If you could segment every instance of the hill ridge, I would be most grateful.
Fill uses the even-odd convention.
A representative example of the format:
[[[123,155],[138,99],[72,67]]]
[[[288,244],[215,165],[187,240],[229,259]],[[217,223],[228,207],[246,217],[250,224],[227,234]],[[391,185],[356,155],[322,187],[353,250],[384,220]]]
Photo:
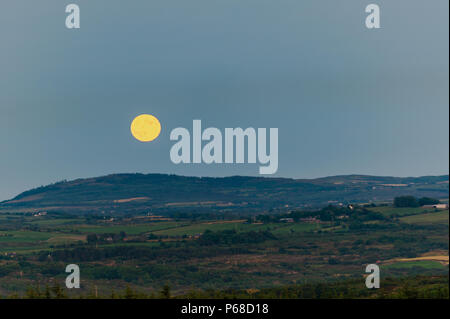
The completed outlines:
[[[264,211],[276,208],[291,207],[316,207],[334,203],[364,202],[390,200],[399,195],[427,196],[441,198],[448,198],[448,175],[409,177],[379,176],[357,174],[332,176],[309,179],[300,179],[277,177],[243,176],[211,177],[188,176],[157,173],[120,173],[93,177],[62,181],[28,190],[19,194],[13,198],[0,203],[0,212],[13,209],[32,210],[44,209],[58,211],[77,212],[141,213],[148,210],[166,211],[175,209],[182,210],[231,210]]]

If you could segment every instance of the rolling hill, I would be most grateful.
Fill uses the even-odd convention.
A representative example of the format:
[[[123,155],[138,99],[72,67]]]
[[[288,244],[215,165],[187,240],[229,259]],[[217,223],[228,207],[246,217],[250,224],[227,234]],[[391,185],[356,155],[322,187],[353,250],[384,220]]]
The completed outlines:
[[[14,198],[0,203],[0,212],[11,211],[49,211],[73,213],[102,213],[114,214],[155,212],[162,213],[170,211],[236,211],[259,212],[273,209],[308,208],[318,207],[330,204],[378,201],[388,201],[399,195],[427,196],[437,198],[448,198],[449,186],[449,175],[399,178],[358,175],[335,176],[315,179],[301,179],[254,177],[235,176],[219,178],[207,177],[191,177],[161,174],[114,174],[99,177],[60,182],[23,192]]]

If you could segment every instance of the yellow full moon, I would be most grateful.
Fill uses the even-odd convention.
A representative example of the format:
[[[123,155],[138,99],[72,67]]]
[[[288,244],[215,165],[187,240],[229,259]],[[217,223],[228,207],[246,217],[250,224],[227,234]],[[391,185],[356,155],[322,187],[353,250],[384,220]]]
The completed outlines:
[[[147,114],[143,114],[138,116],[132,121],[130,129],[133,136],[138,140],[142,142],[147,142],[152,141],[158,137],[160,133],[161,129],[161,125],[158,119],[151,115]]]

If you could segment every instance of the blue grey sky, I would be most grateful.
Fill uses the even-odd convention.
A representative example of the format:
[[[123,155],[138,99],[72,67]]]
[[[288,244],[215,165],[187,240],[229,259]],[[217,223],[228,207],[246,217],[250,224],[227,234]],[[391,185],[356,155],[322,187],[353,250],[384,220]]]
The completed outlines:
[[[201,119],[204,127],[279,127],[279,168],[276,176],[306,178],[345,174],[359,174],[409,176],[447,174],[449,170],[448,0],[345,1],[325,0],[138,0],[129,1],[109,0],[42,0],[38,1],[8,0],[0,3],[0,200],[9,198],[27,189],[61,180],[123,172],[152,172],[207,176],[258,175],[257,165],[175,165],[169,159],[170,131],[177,126],[191,128],[193,119]],[[140,143],[131,136],[129,129],[132,118],[143,113],[153,114],[161,120],[162,132],[158,139],[150,143]],[[381,30],[368,30],[365,26],[365,5],[376,2],[381,7]],[[68,30],[65,26],[65,5],[77,3],[81,10],[81,30]]]

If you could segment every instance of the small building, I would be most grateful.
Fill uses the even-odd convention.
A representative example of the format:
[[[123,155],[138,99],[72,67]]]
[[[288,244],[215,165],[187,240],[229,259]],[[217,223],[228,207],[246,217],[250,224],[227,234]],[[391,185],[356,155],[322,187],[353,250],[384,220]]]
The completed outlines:
[[[45,212],[37,212],[32,215],[35,217],[42,216],[46,216],[47,214],[47,212],[43,211]]]
[[[301,222],[312,223],[316,223],[320,221],[315,217],[308,217],[304,218],[301,218],[300,220]]]
[[[432,205],[427,205],[421,206],[425,208],[444,209],[448,209],[449,207],[449,205],[447,204],[436,204]]]
[[[294,219],[292,218],[282,218],[278,220],[281,222],[290,223],[294,222]]]

